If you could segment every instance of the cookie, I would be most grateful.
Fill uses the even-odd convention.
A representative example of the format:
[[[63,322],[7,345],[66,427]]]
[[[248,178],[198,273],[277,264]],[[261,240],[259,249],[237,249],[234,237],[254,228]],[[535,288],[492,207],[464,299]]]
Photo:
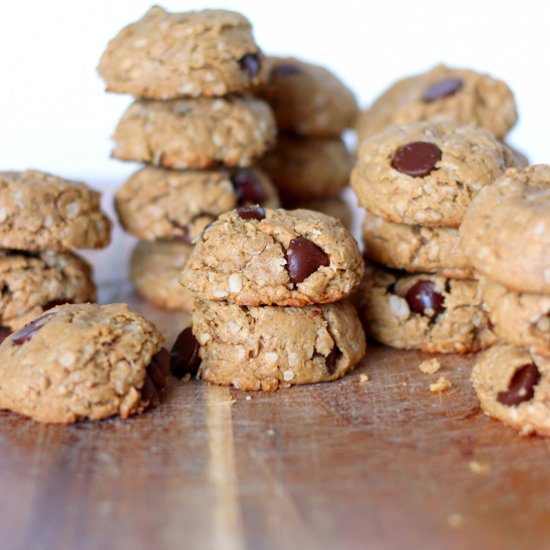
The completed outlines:
[[[294,58],[284,58],[270,57],[269,62],[270,68],[268,80],[255,90],[255,94],[267,101],[273,109],[279,130],[305,136],[328,137],[337,137],[345,130],[353,126],[358,113],[358,106],[354,94],[337,77],[324,67],[304,62]]]
[[[550,355],[550,295],[547,295],[513,291],[490,279],[482,277],[480,281],[481,298],[489,312],[490,319],[497,334],[511,344],[524,347],[532,347],[538,353],[545,355]]]
[[[10,410],[42,422],[53,423],[69,423],[84,419],[103,419],[117,414],[124,418],[139,412],[158,400],[158,391],[164,384],[169,368],[169,353],[162,349],[163,337],[152,323],[128,309],[125,304],[111,304],[102,306],[94,304],[58,306],[34,320],[4,340],[0,347],[0,408]]]
[[[400,349],[419,349],[426,352],[463,353],[480,350],[493,344],[496,338],[488,326],[488,320],[483,311],[476,281],[452,279],[435,274],[408,274],[390,271],[378,266],[367,265],[361,287],[356,297],[360,312],[365,324],[365,328],[372,338],[388,346]]]
[[[550,294],[550,165],[535,165],[522,170],[509,170],[491,186],[482,190],[472,203],[466,215],[460,231],[462,246],[473,265],[477,270],[498,282],[514,290],[528,292]]]
[[[278,138],[275,148],[258,161],[259,165],[268,175],[278,190],[281,197],[288,200],[302,200],[337,196],[348,183],[353,163],[353,159],[342,139],[338,138],[302,138],[294,136],[282,135]]]
[[[465,69],[457,69],[439,65],[426,73],[406,78],[395,83],[373,103],[369,109],[359,115],[357,126],[357,132],[360,141],[376,134],[390,126],[406,123],[436,120],[446,120],[485,128],[499,138],[503,138],[517,121],[517,113],[515,101],[511,91],[505,83],[488,75]]]
[[[265,80],[264,59],[252,36],[250,22],[243,16],[234,12],[222,10],[208,10],[180,13],[170,13],[155,5],[140,20],[125,27],[109,43],[100,60],[98,72],[105,81],[108,92],[127,93],[135,97],[166,100],[186,96],[220,96],[242,91]]]
[[[238,206],[259,205],[276,208],[279,204],[276,192],[269,180],[259,169],[251,168],[234,170],[190,171],[178,171],[149,167],[144,167],[136,173],[115,193],[115,206],[121,225],[129,232],[143,240],[170,239],[177,238],[184,242],[191,242],[198,237],[204,228],[221,214]]]
[[[107,246],[110,241],[111,223],[100,207],[100,194],[82,183],[66,180],[46,173],[32,170],[21,172],[0,172],[0,248],[33,251],[49,250],[65,252],[81,248],[101,248]]]
[[[364,268],[357,244],[351,235],[343,227],[339,221],[317,212],[302,210],[287,211],[244,207],[223,215],[204,231],[185,267],[180,282],[203,300],[228,301],[244,306],[272,305],[295,306],[336,301],[350,294],[359,284]]]
[[[520,431],[522,435],[538,434],[550,436],[550,411],[549,407],[550,389],[548,378],[550,371],[550,358],[538,356],[526,349],[499,343],[479,356],[472,371],[471,380],[483,410],[491,416]]]
[[[362,224],[362,233],[365,246],[364,256],[371,260],[392,268],[412,272],[437,272],[448,277],[459,278],[472,278],[472,267],[461,248],[459,233],[456,228],[434,227],[425,227],[417,225],[410,225],[387,222],[382,218],[370,213],[367,209]]]
[[[273,144],[276,130],[272,113],[268,105],[261,100],[246,96],[231,96],[217,99],[204,98],[164,101],[135,101],[128,109],[120,120],[113,137],[115,145],[111,155],[117,159],[141,162],[169,168],[190,169],[215,167],[221,163],[227,166],[249,166]]]
[[[352,173],[351,183],[360,205],[388,221],[414,225],[458,227],[471,200],[481,188],[492,183],[514,162],[508,151],[486,131],[482,129],[448,122],[429,122],[398,125],[387,129],[371,139],[364,141],[360,149],[358,163]]]
[[[137,244],[132,253],[129,270],[129,277],[139,295],[156,305],[163,308],[185,310],[191,310],[193,302],[193,294],[179,284],[178,280],[188,258],[192,252],[194,246],[175,240],[160,240],[151,242],[142,241]]]
[[[2,290],[0,294],[0,325],[11,330],[17,330],[45,311],[62,303],[79,303],[95,301],[95,287],[92,277],[92,268],[85,260],[74,254],[53,252],[27,253],[19,251],[0,250],[0,283]]]
[[[282,205],[286,209],[304,209],[316,211],[332,217],[338,219],[347,230],[351,232],[353,224],[353,213],[349,204],[342,197],[333,197],[314,199],[295,201],[287,201]]]
[[[201,360],[199,376],[212,384],[231,385],[244,391],[257,390],[271,391],[293,385],[335,380],[348,372],[358,363],[365,353],[365,337],[355,309],[348,301],[343,301],[332,304],[316,305],[299,308],[293,307],[245,307],[219,302],[197,302],[193,312],[193,332],[200,346],[199,352]]]

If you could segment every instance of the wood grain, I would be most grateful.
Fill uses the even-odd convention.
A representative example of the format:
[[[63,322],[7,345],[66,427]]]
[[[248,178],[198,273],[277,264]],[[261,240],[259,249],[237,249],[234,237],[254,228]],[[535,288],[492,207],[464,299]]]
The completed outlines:
[[[441,356],[442,371],[434,375],[422,374],[416,366],[428,355],[390,350],[371,345],[359,369],[336,383],[291,388],[272,394],[246,393],[193,381],[185,384],[172,379],[159,407],[137,418],[62,426],[41,425],[9,413],[0,413],[0,549],[154,549],[175,548],[222,549],[447,548],[505,549],[550,548],[549,441],[536,437],[524,438],[482,414],[468,380],[472,357]],[[159,324],[170,343],[189,320],[186,314],[164,312],[139,300],[123,280],[130,241],[117,230],[114,244],[105,252],[92,254],[101,284],[101,301],[126,301]],[[428,389],[441,373],[452,381],[452,389],[438,396]],[[471,471],[472,460],[490,467],[484,476]],[[369,382],[361,383],[359,374],[368,374]]]

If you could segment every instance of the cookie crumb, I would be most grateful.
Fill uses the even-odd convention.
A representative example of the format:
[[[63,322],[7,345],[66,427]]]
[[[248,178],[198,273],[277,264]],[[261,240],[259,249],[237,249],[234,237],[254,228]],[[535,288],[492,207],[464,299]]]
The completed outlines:
[[[435,358],[423,361],[418,365],[420,371],[426,374],[433,374],[437,372],[441,367],[441,363]]]
[[[437,382],[430,384],[429,388],[432,393],[440,393],[445,391],[452,387],[452,383],[446,378],[442,376],[441,375],[437,381]]]
[[[463,526],[464,520],[461,514],[452,514],[447,517],[447,521],[449,526],[455,528],[459,528]]]
[[[474,474],[481,475],[485,475],[489,473],[491,469],[491,467],[489,463],[484,463],[473,460],[468,463],[469,468]]]
[[[359,377],[359,381],[361,384],[365,383],[369,381],[369,376],[365,374],[360,374]]]
[[[269,429],[266,431],[267,435],[272,436],[276,435],[275,434],[275,431],[273,429]]]

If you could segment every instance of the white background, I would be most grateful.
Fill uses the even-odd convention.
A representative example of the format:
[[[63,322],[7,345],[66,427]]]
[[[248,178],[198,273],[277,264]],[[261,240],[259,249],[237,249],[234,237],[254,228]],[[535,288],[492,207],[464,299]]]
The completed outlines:
[[[242,11],[253,22],[257,41],[267,53],[291,54],[324,64],[340,76],[353,88],[363,105],[369,102],[396,78],[424,70],[439,62],[486,71],[506,80],[516,93],[521,119],[509,140],[536,162],[550,161],[550,87],[550,39],[549,35],[550,1],[490,2],[464,0],[457,2],[411,0],[403,1],[354,2],[347,0],[330,1],[219,1],[215,4],[166,0],[163,5],[170,10],[180,11],[210,7],[224,7]],[[124,25],[139,18],[151,5],[147,0],[0,0],[0,169],[38,168],[69,177],[82,178],[95,185],[118,185],[135,167],[109,159],[110,134],[129,101],[128,97],[105,93],[95,68],[106,43]]]

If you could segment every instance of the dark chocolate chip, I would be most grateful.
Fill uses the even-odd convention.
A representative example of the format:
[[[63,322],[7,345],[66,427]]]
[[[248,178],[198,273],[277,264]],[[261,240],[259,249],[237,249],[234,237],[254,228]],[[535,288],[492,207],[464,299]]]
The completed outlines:
[[[393,168],[402,173],[415,177],[422,177],[427,175],[435,169],[436,165],[442,158],[442,151],[437,145],[427,142],[419,141],[406,144],[398,148],[395,152],[391,164]]]
[[[510,406],[514,406],[532,399],[534,395],[535,388],[540,378],[540,374],[536,365],[531,363],[519,367],[515,372],[509,384],[507,391],[499,392],[497,396],[497,401],[502,404]]]
[[[431,102],[451,96],[462,88],[464,80],[456,78],[448,78],[439,81],[429,86],[425,91],[422,97],[423,101],[427,102]]]
[[[302,73],[302,70],[296,65],[288,63],[284,63],[277,65],[271,70],[270,75],[270,80],[274,80],[278,78],[285,77]]]
[[[45,305],[43,306],[43,310],[46,311],[51,309],[55,307],[67,304],[73,304],[74,302],[70,300],[66,299],[68,300],[58,299],[60,300],[54,300],[49,302]]]
[[[321,266],[328,266],[330,262],[328,255],[317,245],[305,237],[299,237],[291,240],[286,254],[287,268],[291,282],[296,284],[302,282],[313,273]]]
[[[260,221],[265,218],[265,210],[260,207],[240,207],[236,209],[240,218],[247,220],[252,219]]]
[[[147,368],[147,371],[157,389],[160,390],[164,388],[166,384],[166,380],[170,372],[170,355],[167,349],[163,347],[153,357],[150,364]]]
[[[158,402],[158,393],[155,384],[148,373],[146,373],[143,384],[141,388],[141,397],[142,401],[147,402],[145,403],[152,404]]]
[[[47,323],[48,319],[56,314],[55,312],[51,312],[43,315],[32,321],[23,327],[17,332],[12,336],[12,342],[17,345],[20,345],[28,341]]]
[[[327,369],[327,372],[331,375],[335,373],[336,369],[336,364],[338,360],[342,355],[340,349],[335,345],[331,351],[328,355],[325,360],[325,364]]]
[[[410,288],[405,297],[412,311],[416,313],[428,316],[433,320],[443,309],[443,295],[435,289],[435,284],[429,280],[421,280]]]
[[[174,376],[178,377],[182,377],[187,374],[196,375],[201,361],[199,354],[200,345],[192,332],[191,327],[187,327],[179,334],[174,344],[170,353],[170,368]]]
[[[261,64],[260,56],[257,54],[246,53],[239,61],[239,65],[241,69],[247,73],[250,78],[254,77],[260,72]]]
[[[260,180],[255,172],[252,170],[243,169],[236,172],[231,177],[232,183],[237,195],[237,201],[239,206],[262,204],[266,198],[265,192]]]
[[[4,326],[0,326],[0,343],[4,341],[11,333],[11,329],[8,327]]]

